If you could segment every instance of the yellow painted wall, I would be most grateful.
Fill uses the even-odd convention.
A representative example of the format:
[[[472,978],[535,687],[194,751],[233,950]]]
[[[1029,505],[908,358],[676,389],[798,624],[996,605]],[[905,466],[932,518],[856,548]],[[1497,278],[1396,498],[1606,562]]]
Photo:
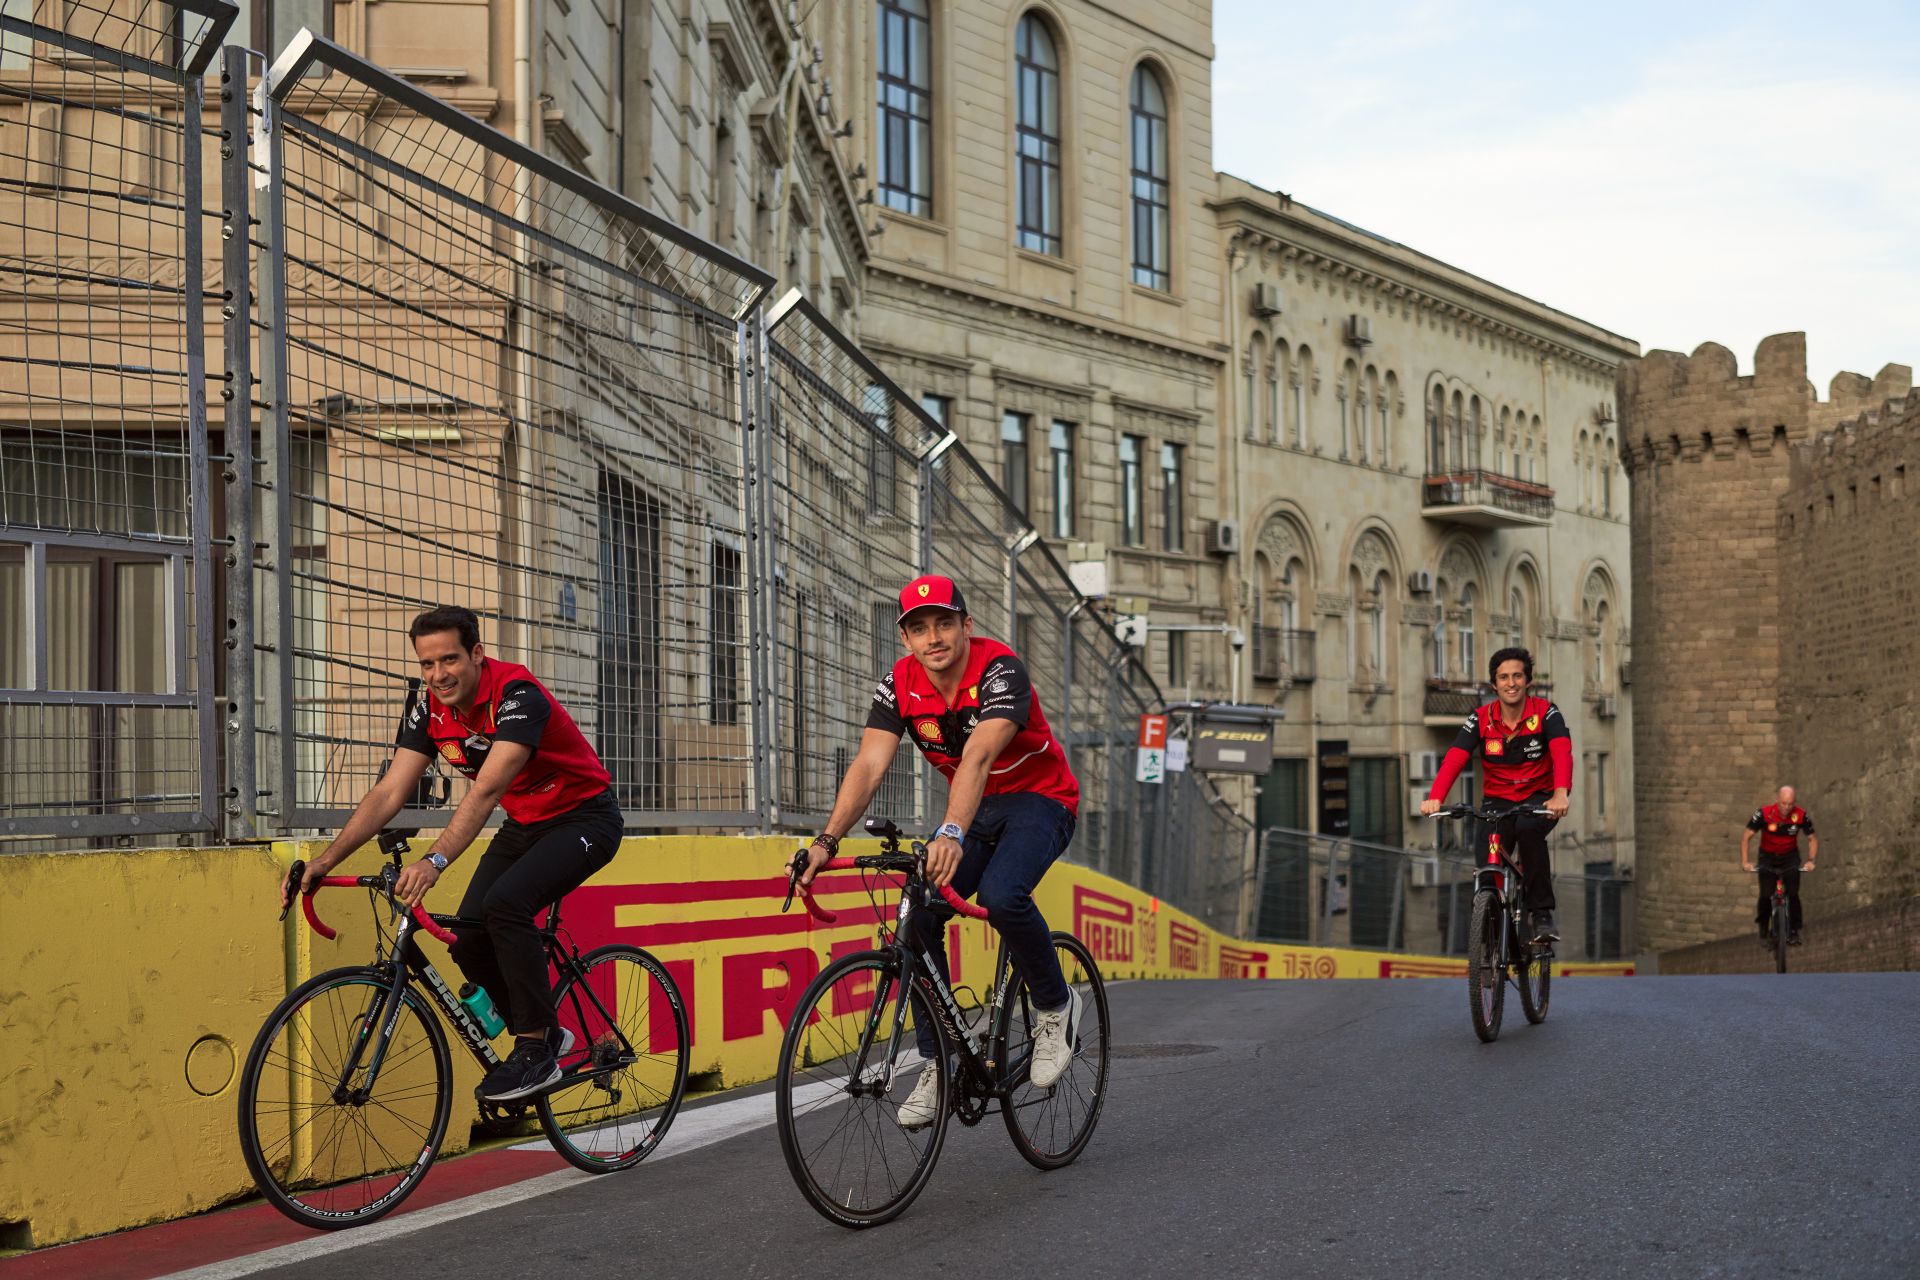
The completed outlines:
[[[364,891],[328,888],[316,900],[321,916],[340,933],[332,942],[310,933],[296,910],[278,925],[275,887],[285,866],[321,846],[291,843],[265,848],[26,855],[0,858],[0,1130],[0,1221],[27,1220],[37,1246],[200,1210],[251,1190],[236,1138],[237,1072],[258,1028],[283,993],[315,972],[370,960],[372,914]],[[879,928],[858,873],[832,873],[820,900],[842,919],[823,926],[800,909],[778,911],[791,838],[654,837],[628,839],[613,862],[567,900],[563,922],[583,950],[615,941],[642,946],[664,961],[682,987],[693,1031],[692,1070],[705,1088],[749,1083],[770,1076],[788,1012],[813,974],[838,952],[870,945]],[[1435,957],[1239,942],[1128,886],[1083,868],[1061,863],[1043,881],[1036,898],[1053,927],[1080,935],[1111,979],[1455,976],[1463,962]],[[980,993],[991,981],[995,939],[984,922],[957,923],[956,983]],[[445,1152],[466,1149],[480,1070],[450,1033],[457,1087]],[[427,902],[434,911],[454,912],[478,858],[477,848],[453,866]],[[422,938],[427,955],[455,988],[461,980],[440,944]],[[378,858],[368,849],[339,869],[341,874],[371,874]],[[1630,966],[1564,966],[1559,972],[1631,972]],[[881,915],[890,922],[893,894],[880,886]],[[200,1088],[188,1081],[190,1052]]]

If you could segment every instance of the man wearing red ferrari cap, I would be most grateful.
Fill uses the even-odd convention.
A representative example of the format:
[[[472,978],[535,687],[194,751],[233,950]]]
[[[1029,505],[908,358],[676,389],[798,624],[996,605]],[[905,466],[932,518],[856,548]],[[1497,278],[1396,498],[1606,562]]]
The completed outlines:
[[[1006,644],[976,634],[961,591],[950,578],[931,574],[911,581],[900,593],[900,629],[907,651],[877,687],[858,753],[846,772],[824,830],[811,844],[803,882],[808,883],[867,809],[906,735],[950,782],[945,818],[928,846],[927,872],[935,884],[951,884],[962,898],[975,894],[1008,945],[1038,1009],[1030,1076],[1035,1087],[1050,1087],[1069,1064],[1080,1008],[1064,979],[1046,921],[1032,900],[1033,889],[1066,847],[1075,828],[1080,791],[1063,749],[1052,733],[1023,663]],[[946,972],[945,930],[953,911],[937,902],[912,920],[916,944]],[[932,1121],[937,1080],[925,1069],[898,1112],[899,1123],[911,1130]],[[922,1057],[931,1057],[934,1047],[930,1028],[918,1027]]]

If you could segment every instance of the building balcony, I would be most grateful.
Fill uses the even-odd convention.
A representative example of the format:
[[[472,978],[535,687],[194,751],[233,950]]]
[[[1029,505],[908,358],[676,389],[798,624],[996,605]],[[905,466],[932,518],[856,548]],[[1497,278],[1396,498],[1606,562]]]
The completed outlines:
[[[1424,476],[1423,517],[1482,528],[1548,525],[1554,514],[1554,492],[1550,487],[1482,470],[1429,473]]]
[[[1429,679],[1424,692],[1423,719],[1427,727],[1444,728],[1456,728],[1482,704],[1492,699],[1494,692],[1490,686],[1470,681],[1452,681]]]
[[[1252,628],[1252,676],[1258,682],[1293,685],[1308,684],[1315,680],[1314,648],[1316,636],[1313,631],[1286,629],[1260,626]]]

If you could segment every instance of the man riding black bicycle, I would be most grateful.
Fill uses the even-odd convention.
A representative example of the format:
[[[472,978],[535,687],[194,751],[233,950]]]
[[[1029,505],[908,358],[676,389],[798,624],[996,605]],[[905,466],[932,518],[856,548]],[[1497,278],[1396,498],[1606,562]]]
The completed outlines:
[[[1762,946],[1770,945],[1770,924],[1776,881],[1783,885],[1789,906],[1790,945],[1801,945],[1803,917],[1799,892],[1801,872],[1813,870],[1819,845],[1812,820],[1805,810],[1795,805],[1796,793],[1792,786],[1780,786],[1774,803],[1756,809],[1741,837],[1740,858],[1744,871],[1759,873],[1759,896],[1756,920]],[[1757,833],[1761,842],[1757,863],[1750,855],[1751,842]],[[1809,842],[1804,864],[1800,856],[1799,839],[1804,832]]]
[[[1535,942],[1545,944],[1559,940],[1553,914],[1555,904],[1547,836],[1569,809],[1573,767],[1571,737],[1561,712],[1550,700],[1529,696],[1534,664],[1529,650],[1509,647],[1493,653],[1488,667],[1497,698],[1477,708],[1465,721],[1445,757],[1420,812],[1428,817],[1440,811],[1455,780],[1476,753],[1482,761],[1484,808],[1499,813],[1544,808],[1551,817],[1522,812],[1512,820]]]
[[[471,782],[467,794],[425,856],[400,871],[394,894],[414,907],[480,833],[497,803],[508,814],[471,878],[457,914],[487,921],[484,929],[459,929],[451,954],[464,973],[486,992],[517,1040],[512,1053],[481,1082],[476,1094],[487,1102],[504,1102],[531,1096],[562,1077],[557,1058],[568,1051],[573,1037],[560,1026],[553,1004],[544,945],[533,917],[611,861],[623,836],[623,818],[610,790],[610,775],[567,711],[526,668],[487,656],[480,643],[477,614],[461,606],[444,606],[419,614],[408,628],[426,690],[403,713],[390,763],[325,851],[307,863],[300,890],[311,894],[323,876],[373,837],[406,805],[436,754]],[[291,900],[293,885],[282,884],[282,904]]]
[[[927,847],[926,875],[935,885],[951,885],[962,898],[975,895],[1008,946],[1038,1009],[1029,1079],[1036,1088],[1050,1087],[1070,1063],[1079,1000],[1065,982],[1046,921],[1032,899],[1034,888],[1067,846],[1076,825],[1080,790],[1062,747],[1052,734],[1024,664],[1006,644],[977,635],[960,590],[950,578],[930,574],[913,580],[900,593],[899,629],[908,650],[877,687],[859,750],[846,772],[823,832],[812,841],[801,883],[808,884],[869,806],[906,734],[950,783],[945,817]],[[948,981],[944,934],[954,911],[937,902],[913,918],[914,942],[933,957]],[[910,1129],[930,1122],[938,1089],[933,1072],[923,1068],[915,1088],[898,1109],[898,1123]],[[929,1027],[917,1027],[921,1058],[931,1060],[936,1048]]]

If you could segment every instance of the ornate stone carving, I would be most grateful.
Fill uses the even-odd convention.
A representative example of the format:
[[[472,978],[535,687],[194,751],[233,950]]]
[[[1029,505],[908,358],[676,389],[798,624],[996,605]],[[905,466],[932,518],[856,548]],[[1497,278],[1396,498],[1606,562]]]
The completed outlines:
[[[1359,573],[1363,585],[1370,589],[1373,581],[1379,574],[1390,569],[1392,562],[1387,546],[1378,531],[1370,529],[1361,534],[1354,547],[1351,564]]]

